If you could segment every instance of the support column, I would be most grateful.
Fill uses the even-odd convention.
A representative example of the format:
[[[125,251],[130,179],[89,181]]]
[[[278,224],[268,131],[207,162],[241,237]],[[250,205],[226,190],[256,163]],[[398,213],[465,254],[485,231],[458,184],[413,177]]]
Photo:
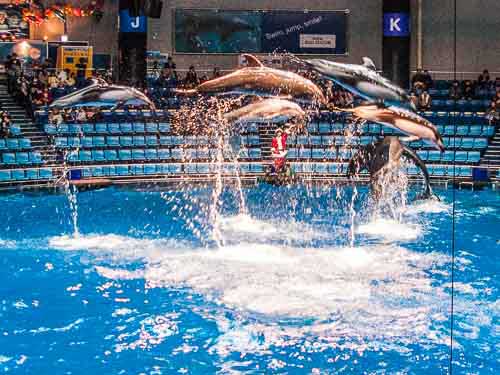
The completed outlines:
[[[411,44],[410,31],[410,0],[384,0],[383,3],[383,36],[383,73],[390,79],[405,88],[409,87],[410,69],[410,48]]]

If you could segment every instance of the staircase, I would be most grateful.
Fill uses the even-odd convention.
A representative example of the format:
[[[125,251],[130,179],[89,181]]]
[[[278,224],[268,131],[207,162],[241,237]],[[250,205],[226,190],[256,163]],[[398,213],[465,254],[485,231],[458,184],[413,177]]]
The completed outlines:
[[[31,120],[23,107],[17,104],[7,91],[7,87],[4,83],[0,83],[0,106],[1,110],[7,111],[10,115],[13,123],[19,125],[21,129],[21,137],[30,139],[32,147],[32,151],[37,151],[41,153],[44,164],[50,165],[54,165],[56,161],[56,155],[54,147],[51,145],[48,137],[42,128]]]
[[[489,145],[481,161],[481,165],[493,167],[500,168],[500,127],[498,127],[495,134],[490,141]]]
[[[261,123],[259,126],[259,132],[261,148],[261,154],[263,160],[271,160],[271,152],[272,138],[274,137],[274,133],[276,129],[276,124],[265,124]]]

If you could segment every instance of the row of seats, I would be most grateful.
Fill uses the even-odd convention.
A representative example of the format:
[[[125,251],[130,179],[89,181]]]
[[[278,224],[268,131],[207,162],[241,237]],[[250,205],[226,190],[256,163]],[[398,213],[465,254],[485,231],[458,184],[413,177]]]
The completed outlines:
[[[11,124],[9,127],[9,131],[11,135],[16,136],[22,135],[21,134],[21,128],[19,124]]]
[[[437,128],[441,135],[446,135],[451,136],[455,135],[462,136],[484,136],[488,137],[492,136],[495,132],[495,127],[491,125],[475,126],[459,125],[461,126],[448,125],[444,126],[442,125],[438,125]]]
[[[0,182],[14,181],[37,180],[45,180],[53,178],[53,173],[52,169],[48,168],[44,168],[40,169],[29,169],[25,170],[21,169],[9,170],[0,170]]]
[[[445,151],[443,154],[438,151],[432,151],[420,150],[416,152],[420,158],[425,161],[434,162],[446,162],[453,163],[451,162],[462,163],[479,163],[481,155],[479,151]]]
[[[490,104],[490,100],[458,100],[456,101],[452,99],[433,99],[431,104],[433,109],[442,109],[444,110],[457,108],[461,110],[468,111],[480,111],[486,109]]]
[[[0,139],[0,150],[13,150],[30,149],[31,147],[31,143],[30,139],[26,138],[7,138],[5,139]]]
[[[339,148],[339,151],[335,148],[324,149],[322,148],[289,148],[287,155],[287,159],[318,159],[345,160],[349,160],[356,151],[355,149],[347,149]]]
[[[131,149],[109,150],[94,150],[90,151],[86,150],[69,152],[67,155],[67,160],[73,162],[82,162],[93,161],[100,162],[107,161],[130,160],[169,160],[173,159],[178,160],[194,160],[198,159],[207,160],[205,159],[217,160],[218,149],[182,149],[178,148],[170,149],[158,149],[152,148],[150,149]],[[261,150],[257,148],[251,148],[249,149],[240,149],[239,158],[244,159],[261,159]],[[230,155],[226,152],[224,157],[229,159]]]
[[[14,153],[10,152],[2,153],[2,157],[1,164],[13,165],[18,164],[16,165],[42,164],[42,155],[38,152],[18,152]]]
[[[488,138],[480,138],[466,137],[462,138],[454,137],[443,137],[443,142],[446,148],[465,149],[483,149],[487,148],[488,144]],[[416,142],[412,142],[411,145],[418,148],[425,147],[424,141],[418,141]]]
[[[159,109],[155,111],[127,110],[118,110],[114,111],[106,110],[100,110],[99,115],[103,120],[103,122],[110,123],[130,122],[131,120],[135,121],[139,119],[145,122],[150,122],[167,120],[171,119],[172,115],[171,111],[167,110]],[[43,109],[35,111],[35,121],[39,124],[44,124],[48,123],[49,113],[48,111]]]
[[[191,163],[187,164],[173,163],[166,163],[162,164],[145,164],[123,165],[82,168],[82,176],[87,178],[90,177],[103,177],[126,176],[158,175],[179,174],[187,173],[188,174],[206,174],[216,172],[218,166],[210,163]],[[263,173],[263,168],[262,164],[238,163],[240,173]],[[222,173],[227,174],[232,174],[236,173],[236,166],[232,163],[228,164],[226,163],[221,166]]]
[[[459,112],[437,111],[427,111],[423,112],[418,113],[427,119],[431,122],[437,125],[469,125],[473,126],[478,125],[487,125],[489,122],[484,112]]]
[[[151,133],[168,133],[171,131],[171,127],[170,123],[159,123],[153,122],[149,123],[129,122],[124,123],[96,123],[72,124],[62,123],[58,125],[50,124],[45,124],[44,129],[46,133],[51,135],[60,134],[90,134],[94,133],[105,134],[121,134],[134,133],[138,134]]]
[[[57,148],[72,148],[81,147],[86,148],[101,147],[112,147],[151,146],[155,146],[159,145],[166,146],[195,145],[215,145],[217,141],[208,137],[202,136],[160,136],[152,135],[150,136],[105,136],[63,137],[54,137],[54,143]],[[241,145],[260,145],[260,140],[259,136],[241,136]]]

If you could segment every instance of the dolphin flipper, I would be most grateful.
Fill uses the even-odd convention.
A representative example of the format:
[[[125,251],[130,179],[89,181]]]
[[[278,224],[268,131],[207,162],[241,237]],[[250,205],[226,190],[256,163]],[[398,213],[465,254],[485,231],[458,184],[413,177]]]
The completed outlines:
[[[368,57],[364,57],[362,58],[363,62],[363,66],[364,66],[369,69],[374,70],[376,70],[376,67],[372,59]]]

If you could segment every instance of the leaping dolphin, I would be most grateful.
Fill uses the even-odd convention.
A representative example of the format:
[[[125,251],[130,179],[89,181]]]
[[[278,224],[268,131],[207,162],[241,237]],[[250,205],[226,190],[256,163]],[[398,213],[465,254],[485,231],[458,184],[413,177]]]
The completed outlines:
[[[336,83],[352,93],[357,95],[366,100],[372,101],[377,100],[382,100],[390,105],[399,106],[416,110],[415,106],[410,100],[406,91],[382,76],[376,70],[375,64],[369,57],[363,57],[363,65],[339,63],[321,59],[314,59],[302,60],[294,58],[296,61],[304,63],[309,68],[326,78]]]
[[[387,183],[387,181],[379,181],[383,176],[384,169],[399,168],[400,159],[403,157],[412,162],[420,169],[424,177],[425,183],[424,192],[417,198],[422,199],[427,199],[435,196],[432,191],[430,183],[430,176],[425,164],[417,154],[409,147],[401,143],[398,137],[385,137],[377,142],[361,147],[350,161],[347,171],[347,175],[351,178],[366,168],[370,175],[370,179],[373,191],[376,197],[380,195],[382,188],[379,184]]]
[[[247,67],[239,69],[231,73],[205,82],[190,90],[175,90],[175,93],[189,95],[198,94],[214,94],[218,95],[235,94],[252,94],[262,96],[290,96],[296,99],[311,102],[316,102],[321,104],[325,104],[326,100],[324,95],[320,88],[313,82],[297,74],[292,72],[265,67],[255,56],[249,55],[245,55],[247,62]]]
[[[307,116],[303,109],[297,104],[288,100],[272,98],[268,99],[260,100],[228,113],[224,115],[224,118],[230,122],[236,122],[240,123],[266,121],[285,121],[292,118],[304,122]]]
[[[435,125],[423,117],[409,110],[395,106],[386,106],[381,103],[371,103],[358,106],[352,109],[345,109],[341,111],[350,112],[356,117],[368,121],[379,123],[399,130],[406,134],[418,139],[426,140],[433,144],[437,149],[443,152],[445,148],[442,138]]]
[[[91,85],[55,100],[51,103],[50,108],[87,107],[108,107],[117,108],[127,104],[148,106],[151,109],[155,109],[154,103],[142,92],[134,88],[125,86],[111,85],[107,84],[103,79],[95,79]]]

